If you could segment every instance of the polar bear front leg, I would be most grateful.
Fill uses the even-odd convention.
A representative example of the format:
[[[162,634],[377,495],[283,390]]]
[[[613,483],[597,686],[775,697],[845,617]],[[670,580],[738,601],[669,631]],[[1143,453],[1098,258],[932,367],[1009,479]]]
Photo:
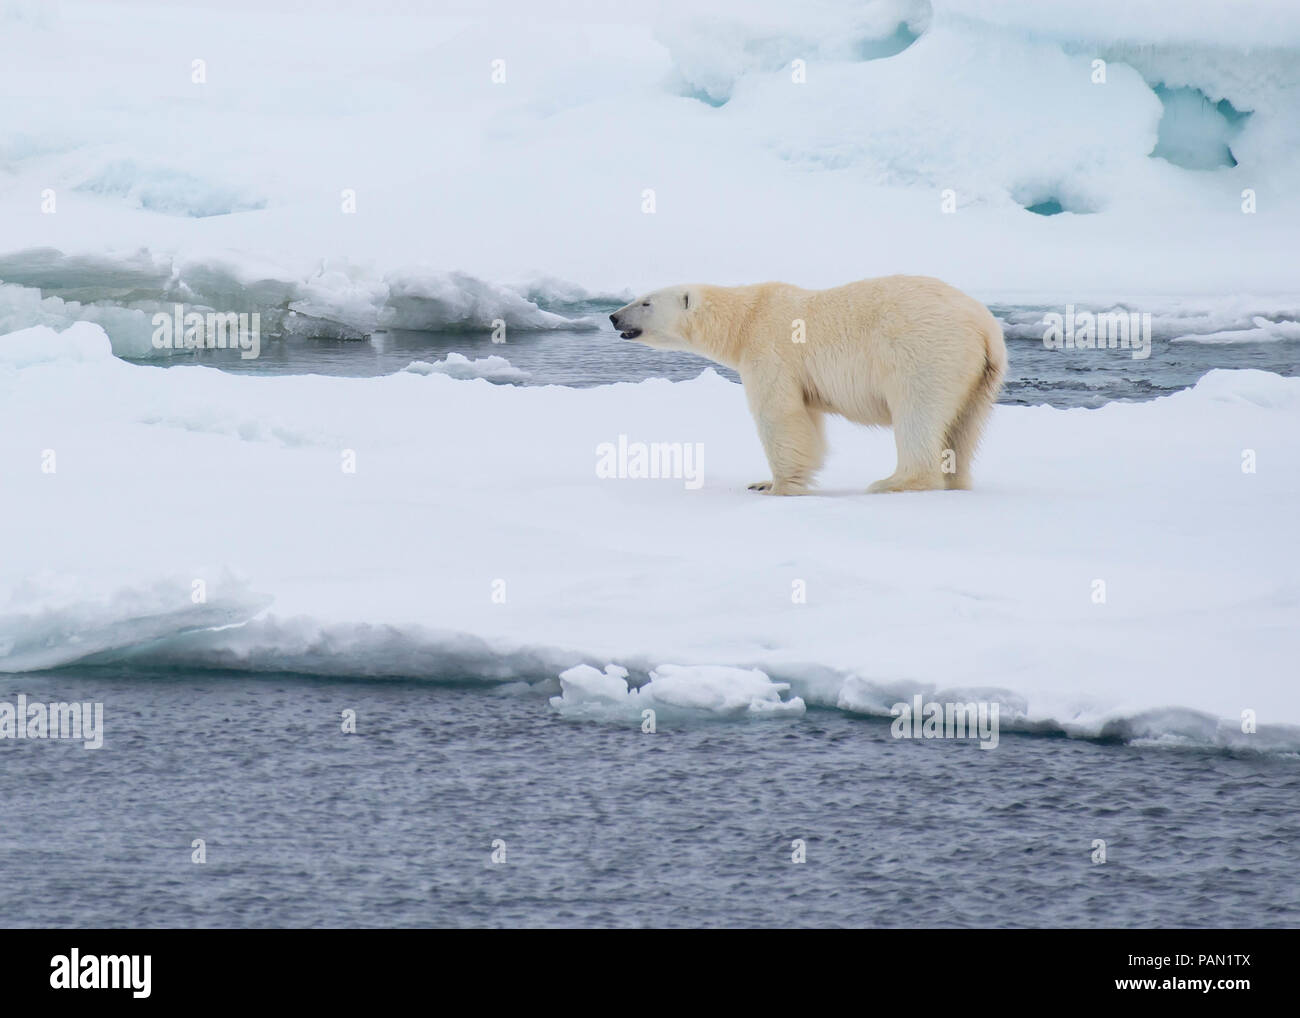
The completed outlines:
[[[773,477],[772,481],[762,481],[749,485],[750,490],[775,495],[797,495],[807,493],[809,485],[822,464],[826,450],[822,413],[808,408],[799,389],[754,385],[745,380],[746,394]]]

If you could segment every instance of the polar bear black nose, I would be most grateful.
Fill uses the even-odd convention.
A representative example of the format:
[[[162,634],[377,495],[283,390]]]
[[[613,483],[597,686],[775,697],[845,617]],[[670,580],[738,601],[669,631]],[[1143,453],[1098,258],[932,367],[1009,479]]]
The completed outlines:
[[[619,324],[619,321],[617,313],[613,313],[609,316],[612,324],[617,328]]]

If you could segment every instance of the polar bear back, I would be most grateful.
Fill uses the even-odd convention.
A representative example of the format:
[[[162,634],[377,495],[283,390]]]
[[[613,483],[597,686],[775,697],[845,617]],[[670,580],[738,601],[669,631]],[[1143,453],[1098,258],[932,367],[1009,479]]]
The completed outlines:
[[[734,365],[741,375],[764,381],[779,375],[799,386],[808,404],[864,424],[888,424],[901,407],[933,406],[960,407],[988,365],[1000,374],[1007,358],[1000,325],[984,305],[940,280],[918,276],[895,275],[864,280],[825,290],[808,290],[775,281],[748,287],[708,287],[705,297],[713,330],[736,328]]]

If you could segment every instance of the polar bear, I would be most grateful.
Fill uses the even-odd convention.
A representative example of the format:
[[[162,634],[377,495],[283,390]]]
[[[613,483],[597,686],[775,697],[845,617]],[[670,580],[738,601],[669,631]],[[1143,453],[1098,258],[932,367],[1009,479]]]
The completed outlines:
[[[999,392],[1007,361],[1001,326],[984,305],[942,281],[927,277],[894,275],[816,291],[776,282],[745,286],[681,285],[654,291],[618,309],[609,317],[620,335],[659,349],[689,351],[738,371],[773,475],[749,488],[773,495],[803,495],[824,460],[823,415],[830,412],[864,425],[893,425],[897,450],[895,473],[869,486],[870,493],[969,487],[971,463],[985,422]]]

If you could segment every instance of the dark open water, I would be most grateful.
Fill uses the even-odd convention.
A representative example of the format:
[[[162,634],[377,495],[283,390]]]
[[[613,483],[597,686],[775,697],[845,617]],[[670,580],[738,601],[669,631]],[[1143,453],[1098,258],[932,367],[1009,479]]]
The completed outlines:
[[[3,926],[876,926],[1263,927],[1300,925],[1300,759],[1110,744],[1006,733],[992,752],[963,741],[894,741],[885,722],[814,709],[799,719],[661,725],[651,736],[628,724],[563,721],[549,709],[544,693],[518,688],[227,674],[174,675],[77,670],[0,678],[0,699],[97,700],[104,704],[105,747],[93,752],[73,743],[0,740],[0,869],[10,890],[0,900]],[[341,733],[340,713],[356,710],[358,734]],[[807,863],[790,861],[795,838],[806,840]],[[1107,841],[1107,862],[1092,862],[1094,838]],[[196,837],[206,841],[206,864],[190,861]],[[493,839],[505,841],[505,863],[491,862]]]

